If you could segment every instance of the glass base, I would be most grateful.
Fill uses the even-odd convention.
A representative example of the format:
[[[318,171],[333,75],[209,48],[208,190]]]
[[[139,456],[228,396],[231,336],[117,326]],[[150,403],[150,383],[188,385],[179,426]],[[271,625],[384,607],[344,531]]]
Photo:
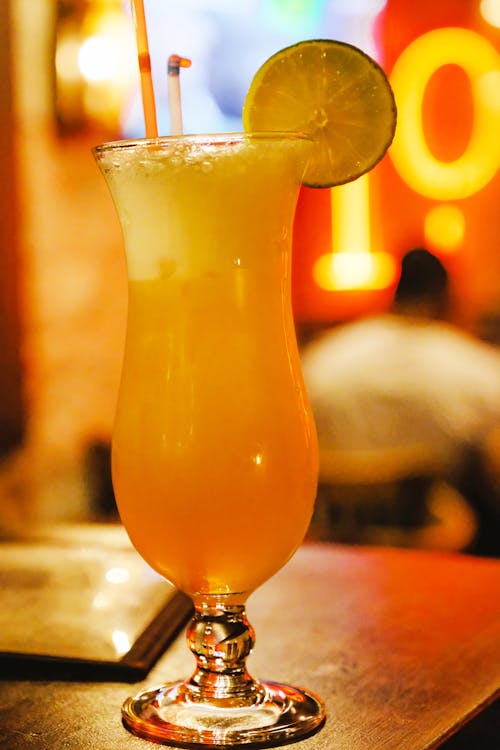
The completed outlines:
[[[186,689],[186,683],[173,683],[149,690],[127,699],[122,708],[122,715],[125,726],[133,733],[154,742],[187,747],[195,745],[216,748],[238,745],[275,746],[310,735],[322,725],[325,719],[325,710],[321,700],[312,693],[290,686],[267,682],[258,684],[259,688],[251,705],[240,707],[221,707],[194,700]]]

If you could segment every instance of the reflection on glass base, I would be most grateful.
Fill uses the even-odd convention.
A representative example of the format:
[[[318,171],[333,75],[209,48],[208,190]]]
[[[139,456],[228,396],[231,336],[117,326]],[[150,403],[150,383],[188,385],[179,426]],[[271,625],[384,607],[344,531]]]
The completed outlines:
[[[310,735],[322,725],[325,719],[325,709],[320,699],[313,694],[294,687],[267,682],[260,683],[255,702],[249,706],[224,708],[193,701],[185,689],[185,683],[168,684],[139,694],[125,702],[122,709],[123,720],[127,728],[135,734],[155,742],[187,747],[194,745],[221,748],[237,745],[274,746]]]

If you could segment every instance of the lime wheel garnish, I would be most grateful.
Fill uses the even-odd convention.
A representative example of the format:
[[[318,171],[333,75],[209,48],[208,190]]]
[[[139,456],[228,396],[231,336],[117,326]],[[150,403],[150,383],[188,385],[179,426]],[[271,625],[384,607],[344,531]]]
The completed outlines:
[[[262,65],[253,78],[246,97],[243,109],[243,124],[245,131],[277,131],[303,133],[313,140],[312,154],[303,182],[310,187],[329,187],[349,182],[372,169],[385,154],[393,138],[396,125],[396,107],[393,93],[383,69],[368,55],[353,45],[333,40],[311,40],[300,42],[277,52]]]

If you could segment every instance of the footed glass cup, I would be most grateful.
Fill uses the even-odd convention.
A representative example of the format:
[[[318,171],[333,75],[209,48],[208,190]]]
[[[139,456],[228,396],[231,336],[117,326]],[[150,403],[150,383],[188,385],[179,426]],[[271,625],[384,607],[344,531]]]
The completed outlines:
[[[305,138],[288,134],[223,134],[206,136],[180,136],[110,143],[97,147],[93,152],[109,187],[122,226],[129,279],[128,319],[123,367],[112,445],[113,482],[120,516],[135,548],[154,569],[192,598],[195,612],[186,635],[196,663],[193,675],[183,682],[161,686],[128,699],[121,710],[125,725],[136,734],[161,743],[218,747],[241,744],[274,745],[312,733],[325,720],[322,701],[303,689],[252,679],[244,665],[255,638],[244,609],[249,595],[287,562],[303,539],[312,513],[317,481],[317,442],[302,379],[291,308],[290,263],[293,215],[311,143]]]

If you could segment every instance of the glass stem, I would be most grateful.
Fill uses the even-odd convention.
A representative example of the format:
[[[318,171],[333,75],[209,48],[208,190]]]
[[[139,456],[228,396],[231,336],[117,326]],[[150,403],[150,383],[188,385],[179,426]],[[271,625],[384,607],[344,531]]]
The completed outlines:
[[[195,657],[197,666],[195,671],[185,685],[191,701],[202,703],[207,702],[222,708],[249,706],[261,701],[265,690],[261,684],[250,676],[245,667],[246,658],[251,653],[255,638],[253,629],[247,619],[244,604],[229,604],[223,596],[209,601],[195,602],[195,613],[187,629],[187,637],[188,645]]]

